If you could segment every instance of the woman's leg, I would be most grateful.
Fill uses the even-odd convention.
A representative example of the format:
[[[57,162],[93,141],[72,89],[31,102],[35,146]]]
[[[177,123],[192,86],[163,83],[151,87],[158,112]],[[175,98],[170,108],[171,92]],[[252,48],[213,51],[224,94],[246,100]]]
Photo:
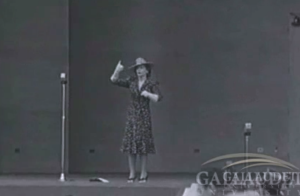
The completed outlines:
[[[141,166],[141,171],[140,178],[145,178],[147,175],[147,154],[142,154],[141,156],[140,154]]]
[[[130,173],[129,178],[133,178],[135,177],[136,163],[136,154],[130,154],[128,155],[129,167]]]

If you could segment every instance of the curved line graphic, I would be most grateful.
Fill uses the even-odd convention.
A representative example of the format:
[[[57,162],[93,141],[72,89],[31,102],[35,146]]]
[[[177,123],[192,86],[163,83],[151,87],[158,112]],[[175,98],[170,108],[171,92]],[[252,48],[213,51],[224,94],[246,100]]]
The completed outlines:
[[[299,170],[299,168],[290,163],[287,162],[280,159],[265,155],[252,153],[244,154],[246,153],[238,153],[234,154],[230,154],[217,157],[209,160],[202,164],[202,166],[209,163],[225,159],[234,158],[245,158],[247,154],[247,157],[252,157],[263,158],[271,160],[275,162],[278,162],[282,164],[287,165],[297,170]]]
[[[241,164],[245,163],[258,162],[274,163],[277,163],[275,162],[270,160],[260,159],[248,159],[250,160],[245,160],[237,161],[233,163],[223,167],[222,169],[225,169],[232,166]]]
[[[279,163],[259,163],[257,164],[253,164],[242,168],[241,170],[243,170],[251,167],[262,166],[277,166],[286,168],[292,170],[292,168],[281,164]]]

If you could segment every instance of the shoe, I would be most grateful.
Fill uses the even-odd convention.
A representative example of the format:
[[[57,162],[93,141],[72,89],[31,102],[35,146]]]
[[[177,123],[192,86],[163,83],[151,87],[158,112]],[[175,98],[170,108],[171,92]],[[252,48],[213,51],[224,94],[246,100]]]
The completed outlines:
[[[135,181],[136,177],[131,177],[133,178],[128,178],[127,182],[129,183],[133,183]]]
[[[143,183],[147,182],[148,178],[148,174],[147,173],[146,177],[142,178],[139,178],[139,183]]]

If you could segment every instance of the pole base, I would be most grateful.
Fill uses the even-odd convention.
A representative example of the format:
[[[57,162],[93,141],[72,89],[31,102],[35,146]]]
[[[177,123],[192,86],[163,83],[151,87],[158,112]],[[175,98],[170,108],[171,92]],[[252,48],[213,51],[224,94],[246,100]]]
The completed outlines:
[[[61,173],[61,175],[59,181],[64,182],[66,181],[64,173]]]

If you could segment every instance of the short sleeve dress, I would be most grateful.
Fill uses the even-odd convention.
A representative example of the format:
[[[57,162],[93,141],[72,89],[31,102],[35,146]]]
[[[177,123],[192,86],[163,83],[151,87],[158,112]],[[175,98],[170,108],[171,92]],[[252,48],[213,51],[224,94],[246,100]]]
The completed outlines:
[[[122,140],[121,151],[122,152],[130,154],[155,154],[156,150],[153,136],[152,131],[152,127],[150,105],[150,99],[144,97],[140,95],[144,90],[153,93],[157,94],[159,97],[159,102],[162,98],[162,95],[159,89],[159,83],[147,79],[142,86],[140,90],[138,86],[138,81],[137,77],[132,76],[125,79],[118,79],[112,83],[121,87],[128,88],[131,95],[131,98],[129,106],[127,110],[127,119],[125,127],[124,135]]]

